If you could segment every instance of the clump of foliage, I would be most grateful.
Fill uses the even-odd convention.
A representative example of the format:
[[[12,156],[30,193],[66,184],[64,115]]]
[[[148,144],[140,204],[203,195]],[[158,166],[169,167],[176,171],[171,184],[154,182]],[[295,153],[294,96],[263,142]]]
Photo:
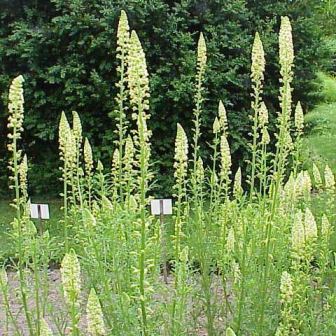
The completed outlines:
[[[293,109],[294,50],[289,17],[282,17],[279,38],[280,82],[279,103],[275,134],[269,127],[268,110],[264,92],[265,51],[260,35],[256,34],[252,51],[251,77],[252,87],[252,136],[249,155],[252,167],[245,184],[240,169],[234,169],[231,145],[232,139],[224,103],[220,101],[212,127],[212,160],[209,166],[204,163],[201,150],[204,115],[204,80],[208,64],[206,34],[199,37],[193,101],[193,137],[188,137],[182,124],[177,124],[174,159],[174,182],[175,200],[173,217],[164,225],[148,211],[154,180],[152,148],[152,133],[149,127],[150,113],[150,86],[145,54],[137,32],[129,30],[127,15],[123,12],[120,19],[118,33],[118,107],[115,116],[118,138],[111,163],[107,169],[95,158],[88,138],[84,139],[79,113],[73,112],[71,123],[63,112],[59,124],[59,148],[63,189],[63,241],[57,246],[48,232],[38,233],[35,224],[29,218],[28,167],[27,158],[21,149],[24,111],[23,76],[15,77],[9,90],[9,145],[11,184],[15,192],[13,205],[18,213],[11,226],[16,255],[11,267],[17,270],[19,280],[18,300],[21,304],[29,335],[84,335],[100,336],[105,335],[229,335],[318,335],[335,334],[336,270],[330,244],[335,218],[335,177],[327,165],[322,173],[315,165],[312,179],[307,171],[301,169],[300,155],[304,122],[302,105],[297,101]],[[56,251],[61,257],[61,283],[64,299],[62,312],[58,311],[59,307],[48,301],[48,265]],[[5,333],[24,334],[12,311],[7,268],[3,265],[0,275],[0,288],[5,310]],[[321,219],[313,213],[312,187],[317,193],[324,192],[325,209]],[[270,149],[270,140],[275,139],[275,154]],[[162,279],[162,269],[170,270]],[[289,168],[290,178],[285,177]],[[129,114],[131,120],[124,122]]]
[[[210,152],[204,144],[211,141],[209,134],[216,111],[219,98],[227,108],[231,138],[231,151],[234,158],[244,168],[243,164],[248,157],[248,143],[250,127],[249,58],[254,33],[258,30],[268,52],[265,73],[265,86],[264,98],[270,112],[270,124],[273,129],[278,105],[273,99],[277,94],[278,57],[276,53],[277,35],[281,15],[289,15],[294,25],[297,53],[296,63],[295,98],[310,106],[316,97],[311,96],[316,67],[324,60],[318,26],[315,16],[316,1],[257,1],[236,0],[223,3],[223,0],[201,1],[189,0],[181,2],[160,0],[126,2],[122,0],[111,1],[99,0],[94,3],[82,0],[75,1],[53,0],[38,2],[34,1],[4,0],[0,5],[2,24],[0,30],[0,91],[4,97],[0,115],[2,126],[6,116],[7,87],[9,80],[21,72],[29,84],[25,87],[27,99],[25,125],[25,144],[27,153],[34,163],[31,167],[30,188],[38,192],[51,192],[60,188],[56,174],[57,123],[60,111],[76,111],[80,113],[87,136],[91,139],[95,156],[106,164],[112,156],[111,142],[118,139],[118,134],[114,133],[114,117],[117,113],[121,102],[111,99],[117,94],[116,41],[111,38],[117,31],[117,20],[121,8],[125,8],[132,20],[132,27],[138,31],[144,44],[150,75],[152,119],[148,122],[153,132],[153,153],[158,159],[158,189],[173,185],[173,154],[175,127],[177,121],[183,123],[186,133],[191,137],[196,58],[194,52],[199,30],[206,35],[209,56],[204,83],[204,106],[202,115],[203,129],[200,150],[206,163],[210,161]],[[5,160],[0,162],[0,169],[4,178],[1,190],[6,190]],[[1,126],[0,133],[4,138],[5,128]],[[6,156],[1,148],[1,158]]]

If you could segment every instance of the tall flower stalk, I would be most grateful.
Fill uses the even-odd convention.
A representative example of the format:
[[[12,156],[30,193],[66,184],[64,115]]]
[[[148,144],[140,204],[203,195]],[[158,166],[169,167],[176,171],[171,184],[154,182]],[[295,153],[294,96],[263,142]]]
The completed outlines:
[[[196,80],[195,103],[195,107],[193,113],[194,117],[193,124],[194,122],[193,147],[193,170],[191,179],[193,192],[193,197],[196,197],[196,173],[200,147],[199,144],[201,133],[201,117],[202,105],[204,100],[203,95],[204,89],[203,84],[206,67],[207,57],[207,52],[205,40],[203,34],[201,33],[198,41],[197,56],[197,69]]]
[[[264,314],[266,305],[267,283],[270,265],[269,255],[271,247],[272,226],[279,198],[280,187],[283,180],[285,170],[287,161],[287,156],[291,148],[292,142],[290,134],[290,124],[292,97],[292,92],[291,83],[293,79],[293,73],[292,71],[294,58],[294,54],[291,25],[288,17],[282,17],[279,38],[279,51],[281,83],[280,92],[280,104],[281,110],[278,116],[278,129],[276,149],[276,153],[273,162],[273,178],[270,189],[271,201],[271,210],[266,222],[266,244],[264,252],[264,268],[261,275],[260,302],[260,308],[258,311],[259,316],[258,327],[258,334],[263,335]]]
[[[63,222],[64,236],[65,250],[68,251],[68,186],[70,182],[70,167],[69,156],[67,152],[69,147],[68,143],[71,135],[71,130],[68,121],[64,112],[62,112],[60,121],[59,126],[59,148],[60,158],[64,165],[60,168],[62,173],[63,189],[63,194],[62,192],[63,200],[63,211],[64,215]]]
[[[19,145],[18,142],[21,138],[21,134],[23,130],[24,110],[23,84],[24,80],[22,76],[20,75],[13,80],[10,86],[9,93],[9,101],[8,108],[9,112],[8,127],[9,132],[8,137],[9,140],[8,149],[11,155],[9,166],[11,173],[10,178],[11,182],[10,187],[14,189],[15,195],[13,205],[16,210],[16,218],[14,221],[17,239],[18,245],[18,256],[19,254],[18,266],[20,285],[20,292],[25,316],[27,323],[30,336],[34,335],[33,325],[29,309],[28,308],[28,302],[24,276],[24,260],[25,256],[23,242],[24,244],[24,233],[23,226],[25,222],[22,217],[22,206],[26,207],[26,204],[22,204],[22,200],[20,190],[20,162],[22,158],[22,151],[18,149]],[[23,169],[26,171],[25,162],[21,163],[21,173]],[[21,174],[21,180],[26,180],[25,174]],[[26,192],[25,187],[22,191]]]
[[[146,215],[146,207],[148,202],[147,197],[147,193],[149,189],[149,182],[151,175],[149,168],[150,150],[150,139],[151,133],[147,128],[147,121],[149,118],[148,112],[149,108],[149,83],[145,55],[138,37],[135,31],[132,31],[130,40],[128,56],[128,68],[127,77],[130,95],[131,104],[133,111],[133,117],[137,123],[137,128],[134,140],[137,151],[136,157],[140,173],[138,181],[139,191],[139,208],[141,224],[140,225],[140,248],[138,252],[139,290],[139,296],[141,315],[141,326],[143,335],[148,336],[147,310],[146,305],[146,281],[145,277],[146,273],[146,245],[148,232],[148,225]]]
[[[259,136],[260,121],[259,120],[259,113],[261,106],[261,96],[263,89],[263,85],[265,66],[265,59],[263,46],[260,37],[258,33],[256,33],[253,45],[252,53],[251,77],[253,90],[252,95],[253,99],[252,104],[252,108],[254,112],[253,120],[252,135],[252,142],[251,146],[252,156],[251,166],[250,187],[250,200],[252,199],[254,191],[256,170],[257,143]]]
[[[126,135],[128,123],[126,116],[128,92],[127,87],[127,72],[128,56],[130,41],[129,25],[126,12],[122,10],[121,13],[118,25],[117,34],[117,52],[116,56],[119,63],[117,67],[117,72],[119,76],[119,80],[116,84],[116,88],[119,90],[116,97],[117,110],[115,111],[117,123],[117,128],[116,132],[118,137],[115,143],[118,149],[119,162],[122,162],[124,154],[124,148],[126,140]],[[123,197],[123,189],[124,185],[122,184],[123,172],[123,166],[120,164],[118,168],[118,179],[119,195],[122,201]]]
[[[188,162],[188,141],[187,137],[183,128],[180,124],[177,124],[177,132],[175,144],[175,151],[174,166],[175,170],[174,174],[175,180],[174,191],[175,189],[177,199],[175,209],[176,214],[175,221],[175,231],[174,235],[175,247],[175,261],[177,262],[180,255],[181,247],[182,224],[183,222],[183,205],[186,200],[186,182]]]
[[[65,255],[62,261],[61,268],[61,275],[63,291],[64,296],[71,319],[71,336],[79,336],[79,325],[78,327],[79,319],[79,301],[81,289],[81,279],[80,266],[79,261],[75,252],[71,251]]]
[[[92,149],[89,141],[86,137],[84,143],[84,161],[85,167],[84,172],[85,170],[85,176],[87,187],[87,192],[88,204],[91,209],[92,197],[92,187],[93,167],[94,163],[93,162],[93,158]]]

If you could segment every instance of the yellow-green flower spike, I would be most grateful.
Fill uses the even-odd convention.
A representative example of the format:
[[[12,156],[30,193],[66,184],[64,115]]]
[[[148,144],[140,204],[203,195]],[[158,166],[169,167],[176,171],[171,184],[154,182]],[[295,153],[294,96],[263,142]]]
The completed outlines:
[[[44,318],[42,318],[40,322],[40,336],[53,336],[53,334],[50,328]]]
[[[227,115],[225,107],[222,101],[220,99],[218,107],[219,122],[221,127],[224,132],[226,132],[228,127]]]
[[[233,227],[230,227],[229,231],[228,232],[226,244],[227,253],[229,254],[233,252],[234,251],[235,241],[235,235]]]
[[[119,159],[120,158],[119,154],[119,150],[120,149],[116,148],[113,153],[112,160],[112,173],[117,173],[120,165],[121,163]]]
[[[103,316],[102,309],[97,295],[94,289],[92,288],[89,295],[86,309],[87,315],[87,321],[88,331],[91,336],[101,336],[106,335],[106,333]]]
[[[258,119],[260,127],[265,127],[268,122],[268,110],[264,102],[262,101],[260,105],[259,112],[259,114]]]
[[[133,108],[137,110],[142,105],[143,112],[147,111],[149,107],[148,99],[149,97],[149,85],[148,74],[145,56],[144,52],[137,34],[135,31],[132,31],[130,41],[128,57],[128,73],[127,71],[129,89],[130,93],[130,97]]]
[[[215,119],[213,123],[213,133],[216,134],[220,131],[221,128],[220,125],[219,121],[217,117],[215,117]]]
[[[8,99],[9,99],[8,107],[9,113],[8,128],[16,128],[17,132],[15,136],[19,139],[20,137],[20,133],[22,130],[23,121],[24,117],[24,105],[23,86],[24,78],[20,75],[13,80],[10,86]]]
[[[304,116],[302,107],[300,102],[298,102],[295,109],[295,113],[294,117],[295,117],[294,123],[297,131],[298,133],[302,133],[304,126]]]
[[[330,236],[330,235],[332,231],[332,227],[329,221],[327,216],[324,213],[322,217],[321,232],[322,236]]]
[[[180,124],[177,124],[177,133],[175,143],[175,158],[174,156],[175,161],[174,164],[175,172],[174,174],[175,178],[183,179],[185,178],[187,173],[188,159],[188,140],[185,132],[183,128]]]
[[[82,127],[80,118],[77,112],[75,111],[72,112],[73,116],[73,134],[76,142],[79,147],[82,141]]]
[[[315,219],[310,209],[307,207],[305,211],[304,222],[305,234],[305,238],[306,242],[311,240],[315,240],[317,237],[317,227]]]
[[[61,156],[61,160],[62,158],[64,161],[65,149],[67,141],[67,140],[71,131],[70,128],[69,123],[63,110],[62,112],[59,124],[59,148]]]
[[[25,154],[19,166],[19,172],[20,184],[20,188],[22,192],[22,194],[26,199],[26,201],[28,196],[27,189],[27,184],[28,178],[27,180],[28,168],[27,157]]]
[[[291,275],[286,271],[284,271],[281,276],[280,291],[280,293],[281,303],[286,304],[284,303],[289,303],[292,301],[294,293],[293,290],[293,284]]]
[[[279,36],[279,53],[280,63],[281,67],[287,71],[290,71],[293,65],[294,57],[294,52],[292,35],[292,31],[291,24],[289,19],[286,15],[285,17],[281,17],[281,24]]]
[[[97,169],[99,172],[103,172],[104,168],[104,167],[101,161],[99,160],[98,159],[97,165]]]
[[[89,141],[86,137],[85,139],[84,144],[84,156],[85,172],[86,176],[90,176],[92,175],[93,167],[93,158],[92,149]]]
[[[268,128],[263,128],[262,130],[262,134],[261,143],[265,145],[270,143],[270,138],[269,133],[267,129]]]
[[[117,56],[119,59],[122,58],[127,51],[130,36],[129,31],[129,25],[126,12],[122,9],[118,25],[117,34]]]
[[[334,175],[332,171],[328,165],[326,165],[324,173],[325,184],[325,188],[329,191],[335,192],[335,179]]]
[[[0,271],[0,287],[4,287],[7,286],[8,282],[8,279],[6,270],[3,268],[1,268]]]
[[[96,220],[94,216],[89,209],[85,208],[84,210],[83,208],[82,214],[85,227],[90,228],[95,227],[96,225]]]
[[[234,178],[234,182],[233,193],[237,199],[243,193],[242,184],[242,175],[240,166],[237,170],[237,171]]]
[[[231,160],[231,156],[229,144],[225,135],[225,134],[221,136],[220,148],[221,156],[221,170],[220,174],[222,179],[223,179],[227,178],[230,173],[231,165],[232,164]]]
[[[255,37],[252,49],[252,57],[251,74],[251,78],[255,83],[263,81],[264,77],[265,65],[265,58],[263,46],[258,31],[255,35]]]
[[[71,306],[72,304],[79,305],[79,298],[81,289],[80,266],[78,259],[74,251],[71,251],[65,255],[62,261],[61,266],[61,270],[60,268],[61,274],[62,284],[64,296],[66,303]]]
[[[235,332],[229,327],[226,329],[226,336],[236,336]]]
[[[315,186],[318,190],[321,189],[322,185],[323,184],[321,175],[319,169],[316,165],[317,164],[313,163],[313,175]]]
[[[202,78],[203,76],[207,60],[207,50],[205,40],[202,32],[201,31],[200,36],[198,41],[197,56],[197,60],[198,70],[200,71],[201,75]]]
[[[201,157],[199,157],[197,161],[196,168],[196,175],[195,173],[197,184],[198,186],[202,185],[202,184],[204,180],[204,168],[203,161]]]

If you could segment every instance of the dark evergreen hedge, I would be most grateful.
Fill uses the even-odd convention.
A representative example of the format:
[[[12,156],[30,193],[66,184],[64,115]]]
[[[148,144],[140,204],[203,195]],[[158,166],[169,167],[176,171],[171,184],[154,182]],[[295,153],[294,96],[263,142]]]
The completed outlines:
[[[108,167],[113,148],[114,120],[110,117],[114,107],[116,72],[115,52],[117,23],[121,8],[127,11],[131,27],[138,32],[146,52],[151,82],[151,118],[150,126],[153,131],[153,157],[160,172],[158,186],[170,185],[174,141],[177,120],[186,127],[190,136],[195,70],[195,51],[199,32],[203,31],[207,42],[208,52],[208,67],[206,77],[206,100],[202,117],[204,144],[211,139],[211,127],[217,108],[218,100],[222,99],[227,109],[230,127],[230,140],[236,164],[247,159],[247,143],[250,126],[250,85],[249,74],[251,49],[254,33],[260,31],[267,57],[265,102],[274,114],[278,107],[278,58],[277,35],[281,15],[288,15],[292,21],[296,55],[295,86],[294,96],[307,106],[315,102],[313,81],[317,67],[323,62],[324,52],[320,31],[314,19],[314,7],[320,1],[198,0],[167,1],[161,0],[50,0],[41,1],[28,0],[2,0],[0,6],[0,91],[2,96],[0,108],[0,132],[2,140],[6,138],[7,92],[10,80],[19,73],[25,77],[25,90],[26,108],[24,144],[32,165],[30,180],[34,190],[38,192],[51,192],[57,190],[57,128],[61,110],[65,111],[70,117],[70,111],[75,110],[80,113],[85,133],[91,141],[97,158],[101,158]],[[1,142],[0,167],[4,191],[6,182],[5,141]],[[208,154],[206,146],[203,147],[204,155]]]

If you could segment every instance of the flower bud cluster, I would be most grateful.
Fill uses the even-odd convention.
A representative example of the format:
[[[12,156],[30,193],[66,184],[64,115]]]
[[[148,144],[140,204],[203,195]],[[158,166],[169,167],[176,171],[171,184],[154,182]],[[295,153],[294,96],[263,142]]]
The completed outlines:
[[[92,288],[89,295],[86,309],[87,313],[87,318],[88,332],[93,336],[101,336],[106,335],[106,333],[103,315],[102,310],[99,299],[97,295],[95,290]]]
[[[225,134],[224,133],[221,137],[220,147],[221,159],[221,167],[220,176],[222,180],[227,180],[231,171],[231,164],[232,164],[229,144],[227,140],[227,138]]]
[[[84,143],[84,158],[85,170],[85,174],[87,177],[91,177],[92,176],[93,168],[93,158],[92,149],[89,141],[86,137]]]
[[[79,298],[81,289],[80,266],[79,261],[74,251],[73,251],[66,254],[63,259],[61,265],[61,276],[64,296],[66,303],[70,306],[74,305],[77,306],[79,305]]]

